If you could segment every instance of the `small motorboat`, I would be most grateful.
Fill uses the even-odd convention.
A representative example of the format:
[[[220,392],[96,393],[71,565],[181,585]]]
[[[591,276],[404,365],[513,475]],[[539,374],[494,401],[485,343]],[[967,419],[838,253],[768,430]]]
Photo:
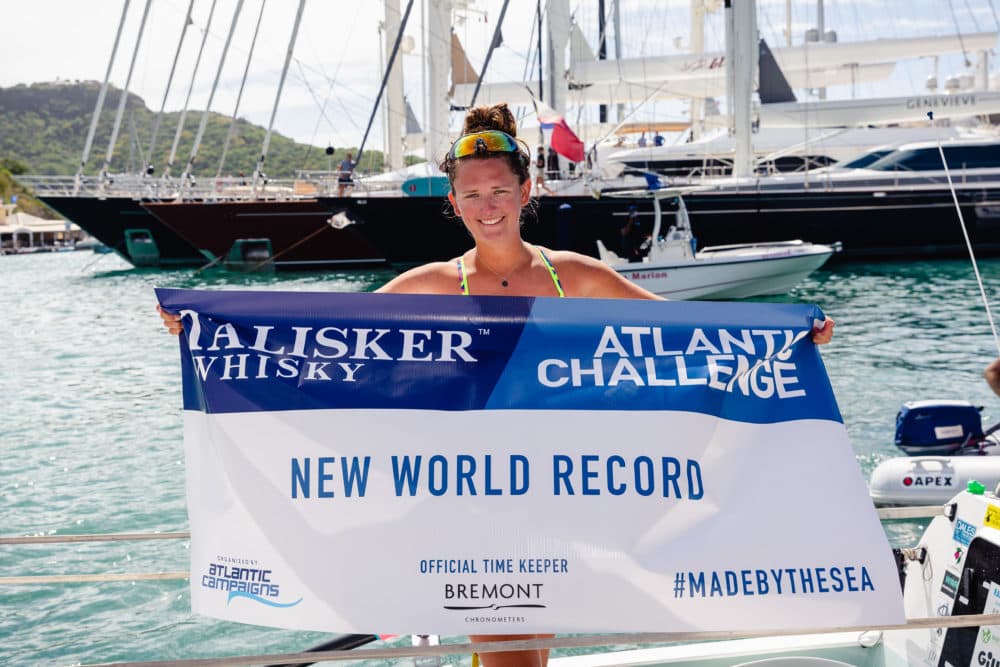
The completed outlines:
[[[869,482],[870,495],[877,506],[906,506],[944,503],[957,492],[976,482],[988,489],[996,489],[1000,481],[1000,446],[1000,424],[983,431],[980,414],[982,408],[966,401],[950,400],[931,400],[905,403],[897,414],[895,445],[910,456],[891,458],[879,464],[872,473]]]
[[[597,241],[599,258],[629,280],[658,295],[677,300],[700,299],[733,299],[786,293],[840,250],[840,244],[826,245],[794,240],[789,241],[713,246],[697,250],[687,211],[679,188],[616,193],[630,196],[645,195],[652,198],[655,218],[653,228],[648,241],[648,253],[639,261],[630,261],[609,250],[601,241]],[[678,201],[675,222],[661,238],[660,232],[662,219],[661,199],[676,197]]]

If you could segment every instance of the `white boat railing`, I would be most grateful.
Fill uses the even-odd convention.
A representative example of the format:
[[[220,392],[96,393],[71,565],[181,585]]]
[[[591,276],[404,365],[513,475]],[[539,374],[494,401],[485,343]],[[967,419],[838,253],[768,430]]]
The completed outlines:
[[[38,197],[66,198],[73,197],[102,199],[116,197],[160,201],[205,201],[296,200],[338,196],[340,187],[336,172],[297,172],[296,177],[289,179],[270,179],[259,183],[255,191],[250,177],[197,178],[190,180],[119,174],[104,178],[97,176],[82,177],[78,183],[73,176],[17,175],[16,180]],[[840,179],[826,171],[822,176],[803,184],[767,177],[738,180],[726,179],[670,178],[668,187],[696,186],[702,189],[734,193],[755,193],[809,190],[815,192],[857,191],[875,188],[918,190],[936,189],[948,183],[943,173],[900,172],[872,173],[865,179]],[[344,196],[356,198],[402,196],[403,180],[369,180],[359,176],[345,189]],[[955,189],[992,190],[1000,189],[1000,169],[981,169],[960,172],[961,179],[955,181]],[[549,187],[562,194],[605,189],[611,182],[578,178],[548,182]]]
[[[305,172],[292,179],[270,179],[259,183],[255,191],[251,177],[196,178],[192,180],[172,179],[121,174],[104,178],[96,176],[82,177],[78,182],[73,176],[19,175],[16,180],[38,197],[70,197],[103,199],[123,197],[135,199],[169,201],[180,200],[226,201],[267,200],[294,200],[337,196],[340,186],[335,175],[324,172]],[[363,179],[356,179],[345,191],[345,196],[359,197],[401,194],[402,180],[367,182]]]
[[[246,665],[308,664],[327,661],[391,660],[405,658],[415,658],[418,665],[421,658],[438,656],[479,654],[498,652],[621,646],[671,644],[679,642],[718,641],[827,634],[853,634],[852,643],[865,648],[876,649],[881,642],[881,631],[990,626],[1000,624],[1000,614],[971,614],[956,616],[941,616],[908,619],[905,624],[895,625],[816,628],[791,631],[729,631],[613,634],[558,636],[553,638],[412,646],[397,648],[361,648],[353,650],[342,650],[234,656],[150,662],[127,662],[111,663],[116,667],[242,667]],[[102,665],[84,665],[81,667],[111,667],[107,662]]]
[[[526,650],[583,648],[628,645],[660,645],[681,642],[757,639],[776,636],[830,635],[869,649],[880,645],[883,631],[1000,625],[1000,614],[972,614],[956,616],[939,616],[906,619],[906,623],[895,625],[825,627],[776,632],[772,630],[594,634],[507,641],[446,644],[349,650],[315,650],[293,653],[246,655],[150,662],[113,663],[118,667],[231,667],[252,664],[309,664],[320,661],[418,659],[439,656]],[[191,578],[189,572],[133,572],[77,575],[34,575],[23,577],[0,577],[0,586],[24,584],[32,585],[88,582],[92,583],[149,580],[185,580]],[[0,536],[0,545],[19,545],[115,541],[190,539],[190,532],[165,532],[74,535]],[[917,507],[880,508],[876,510],[881,520],[906,520],[949,515],[950,504]]]

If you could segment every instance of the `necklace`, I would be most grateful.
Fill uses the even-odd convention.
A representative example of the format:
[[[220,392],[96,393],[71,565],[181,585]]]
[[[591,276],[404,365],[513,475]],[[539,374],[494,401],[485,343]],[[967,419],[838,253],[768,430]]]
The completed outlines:
[[[477,267],[481,265],[500,280],[501,286],[505,288],[509,286],[509,281],[507,278],[496,271],[483,260],[478,252],[476,253],[475,259]],[[506,275],[511,275],[517,272],[521,267],[521,265],[515,265]],[[529,266],[531,262],[531,256],[529,252],[528,262]]]

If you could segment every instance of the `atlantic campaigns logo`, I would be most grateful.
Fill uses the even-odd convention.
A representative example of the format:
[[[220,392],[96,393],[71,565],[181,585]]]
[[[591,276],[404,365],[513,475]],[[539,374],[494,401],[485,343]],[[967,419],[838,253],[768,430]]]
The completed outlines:
[[[272,570],[262,567],[257,560],[225,556],[217,556],[203,571],[201,578],[201,588],[227,593],[227,605],[240,598],[276,608],[285,608],[294,607],[302,601],[301,597],[293,601],[282,601],[280,597],[282,593],[279,583],[274,579]]]

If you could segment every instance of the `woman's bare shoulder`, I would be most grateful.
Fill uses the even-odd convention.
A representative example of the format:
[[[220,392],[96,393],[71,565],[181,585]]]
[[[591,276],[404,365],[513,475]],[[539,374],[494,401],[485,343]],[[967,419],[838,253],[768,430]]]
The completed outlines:
[[[423,294],[454,294],[459,293],[459,276],[456,266],[457,258],[444,262],[433,262],[413,268],[397,276],[375,291],[384,293]]]
[[[568,296],[577,297],[608,298],[661,299],[656,295],[651,293],[626,279],[606,264],[596,258],[571,251],[553,251],[543,248],[543,251],[555,267]]]

